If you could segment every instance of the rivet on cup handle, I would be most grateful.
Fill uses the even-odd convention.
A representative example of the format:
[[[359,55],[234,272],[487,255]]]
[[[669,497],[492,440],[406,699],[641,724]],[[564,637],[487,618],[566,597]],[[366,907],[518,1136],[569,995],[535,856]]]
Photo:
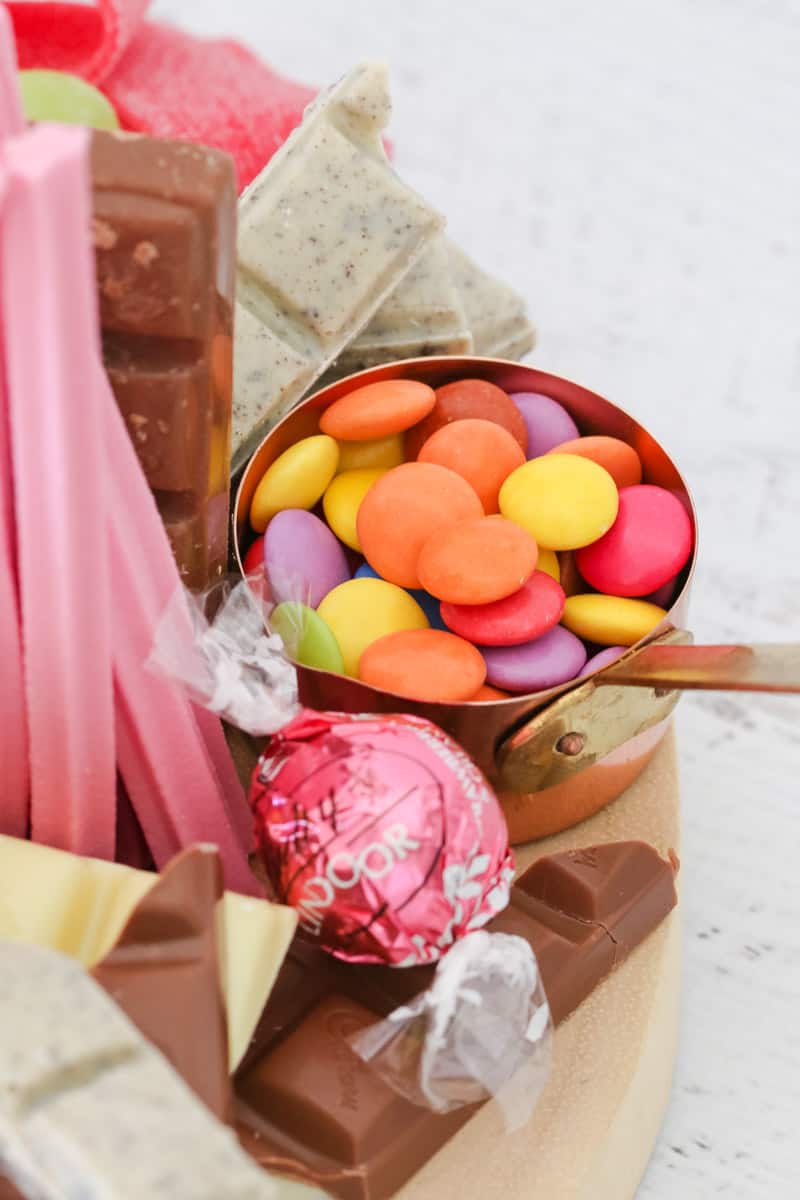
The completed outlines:
[[[791,693],[800,693],[800,644],[739,646],[694,646],[690,633],[674,629],[653,642],[628,654],[578,687],[557,698],[505,739],[497,751],[497,765],[501,786],[517,792],[535,792],[564,782],[614,751],[625,742],[669,717],[683,690],[691,689]]]

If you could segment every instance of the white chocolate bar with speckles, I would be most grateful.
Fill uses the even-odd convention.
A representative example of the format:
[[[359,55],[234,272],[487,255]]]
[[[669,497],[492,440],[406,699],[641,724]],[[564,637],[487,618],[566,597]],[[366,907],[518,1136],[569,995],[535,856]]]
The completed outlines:
[[[295,404],[364,327],[445,225],[442,216],[399,178],[388,162],[382,140],[391,110],[386,66],[367,62],[355,68],[308,107],[304,120],[240,198],[234,366],[233,467],[240,468],[269,427]]]
[[[0,995],[3,999],[3,1019],[0,1023],[0,1170],[31,1200],[64,1200],[65,1196],[93,1200],[173,1200],[282,1200],[282,1181],[270,1177],[243,1152],[233,1131],[218,1122],[153,1046],[146,1041],[102,988],[76,962],[49,949],[0,942]],[[311,1198],[320,1193],[292,1185],[286,1195]]]

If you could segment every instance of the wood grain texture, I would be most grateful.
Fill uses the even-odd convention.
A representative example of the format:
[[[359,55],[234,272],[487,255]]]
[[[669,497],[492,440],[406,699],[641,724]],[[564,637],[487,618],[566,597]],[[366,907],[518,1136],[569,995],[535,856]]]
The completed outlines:
[[[541,337],[532,361],[582,382],[628,408],[666,444],[693,487],[701,521],[701,553],[691,613],[697,640],[800,640],[800,561],[796,520],[800,509],[800,159],[796,148],[800,95],[800,3],[796,0],[535,0],[297,0],[289,5],[253,0],[156,0],[152,11],[202,32],[229,33],[250,41],[275,67],[307,81],[326,83],[362,56],[384,57],[392,64],[395,113],[391,126],[398,168],[449,216],[450,230],[485,266],[505,276],[528,297]],[[800,1193],[797,1127],[800,1110],[800,890],[797,884],[797,779],[800,772],[800,701],[703,696],[682,701],[678,718],[684,814],[683,895],[685,970],[680,1048],[672,1101],[653,1161],[638,1193],[641,1200],[788,1200]]]

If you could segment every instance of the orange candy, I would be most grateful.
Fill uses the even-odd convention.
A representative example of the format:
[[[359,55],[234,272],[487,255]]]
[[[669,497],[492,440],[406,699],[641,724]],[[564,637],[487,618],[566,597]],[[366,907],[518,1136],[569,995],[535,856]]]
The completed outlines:
[[[406,380],[386,380],[361,387],[333,402],[323,413],[320,419],[320,430],[331,437],[348,441],[362,441],[381,438],[407,430],[428,415],[436,403],[436,395],[432,388],[421,382]]]
[[[427,702],[459,702],[472,698],[485,679],[486,666],[482,656],[475,646],[453,634],[433,629],[399,631],[383,637],[363,651],[359,666],[359,678],[365,683],[409,699]]]
[[[510,698],[510,693],[506,692],[487,684],[483,684],[474,695],[470,697],[470,702],[481,702],[501,700]]]
[[[437,530],[425,543],[420,553],[417,567],[421,586],[440,600],[455,604],[484,604],[505,598],[521,588],[536,567],[538,548],[532,536],[517,525],[500,516],[484,516]]]
[[[406,459],[416,459],[425,442],[439,429],[455,421],[473,418],[488,420],[499,425],[508,431],[519,444],[524,453],[527,449],[527,427],[521,413],[506,392],[488,381],[476,379],[466,379],[451,383],[436,389],[434,406],[428,415],[405,436]]]
[[[618,488],[628,487],[642,482],[642,466],[639,456],[634,448],[622,440],[612,437],[599,435],[582,437],[573,439],[553,448],[547,453],[572,454],[590,459],[605,469],[612,477]]]
[[[426,441],[418,455],[418,462],[432,462],[448,468],[460,475],[475,489],[487,514],[498,513],[498,494],[502,484],[510,473],[525,462],[525,454],[517,441],[506,429],[492,421],[476,418],[455,421],[442,427]]]
[[[362,550],[370,566],[384,579],[405,588],[420,588],[417,561],[423,546],[433,533],[470,518],[482,516],[482,507],[476,492],[463,478],[447,468],[431,463],[410,462],[391,469],[376,482],[365,496],[358,511],[357,530]]]

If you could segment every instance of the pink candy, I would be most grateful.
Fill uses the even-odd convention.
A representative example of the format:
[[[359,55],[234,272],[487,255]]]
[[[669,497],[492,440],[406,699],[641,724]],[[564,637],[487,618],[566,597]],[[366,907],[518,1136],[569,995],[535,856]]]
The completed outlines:
[[[278,899],[298,909],[301,926],[325,948],[344,960],[409,966],[438,960],[457,938],[484,925],[507,904],[513,869],[506,825],[496,797],[481,773],[457,744],[433,724],[412,716],[364,717],[304,712],[272,740],[258,767],[251,792],[262,858]]]

